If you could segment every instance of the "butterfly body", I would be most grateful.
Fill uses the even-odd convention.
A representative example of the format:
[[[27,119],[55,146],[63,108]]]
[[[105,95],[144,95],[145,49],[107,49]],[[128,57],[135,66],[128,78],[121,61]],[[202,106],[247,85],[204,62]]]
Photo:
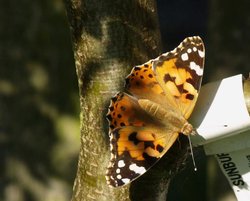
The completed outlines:
[[[203,73],[204,58],[205,52],[202,40],[198,36],[186,38],[179,46],[172,51],[161,55],[161,56],[142,65],[134,67],[126,79],[125,88],[127,92],[121,92],[112,98],[107,117],[110,128],[110,137],[111,157],[106,176],[107,183],[111,186],[115,187],[122,186],[129,183],[143,174],[150,168],[167,152],[177,139],[180,134],[189,135],[193,133],[193,127],[187,120],[191,114],[195,105],[197,99]]]
[[[173,132],[173,131],[182,133],[186,135],[190,134],[192,131],[192,125],[188,123],[186,119],[177,111],[170,107],[160,107],[162,106],[158,104],[149,100],[139,99],[141,100],[138,100],[140,106],[149,114],[164,124],[164,126],[167,134],[169,130],[170,131]]]

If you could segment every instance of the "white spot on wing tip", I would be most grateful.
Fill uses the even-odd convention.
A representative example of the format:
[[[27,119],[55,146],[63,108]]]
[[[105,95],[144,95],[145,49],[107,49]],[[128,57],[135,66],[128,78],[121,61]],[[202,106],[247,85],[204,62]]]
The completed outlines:
[[[138,166],[135,164],[131,164],[129,167],[130,170],[133,171],[138,174],[142,174],[146,172],[146,169],[143,167]]]
[[[190,62],[190,68],[193,70],[195,70],[196,74],[200,76],[203,75],[203,69],[198,65],[194,62]]]
[[[202,51],[198,50],[198,53],[201,58],[204,58],[205,54],[204,51]]]
[[[188,59],[188,55],[189,54],[185,53],[181,55],[181,59],[184,61],[187,61]]]
[[[130,182],[130,179],[126,178],[122,178],[124,179],[121,179],[124,184],[126,184]]]
[[[120,168],[125,166],[124,160],[119,160],[118,163],[118,167]]]

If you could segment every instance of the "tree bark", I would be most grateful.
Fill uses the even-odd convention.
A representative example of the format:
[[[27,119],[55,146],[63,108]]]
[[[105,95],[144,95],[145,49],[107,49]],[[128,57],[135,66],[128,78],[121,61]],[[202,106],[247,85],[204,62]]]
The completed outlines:
[[[131,70],[134,65],[141,64],[159,55],[161,46],[156,7],[156,2],[153,0],[121,1],[115,1],[109,0],[105,1],[67,0],[66,5],[72,36],[74,54],[80,94],[81,118],[81,145],[78,165],[78,169],[75,181],[72,199],[73,201],[88,200],[98,200],[102,201],[109,200],[121,201],[130,200],[166,200],[166,194],[170,176],[179,169],[181,160],[185,157],[186,149],[180,149],[180,146],[186,147],[187,143],[186,139],[180,139],[181,143],[177,142],[173,149],[153,168],[144,175],[130,185],[115,189],[108,187],[105,180],[105,172],[110,158],[108,132],[108,126],[105,117],[110,99],[115,93],[122,89],[125,77]]]

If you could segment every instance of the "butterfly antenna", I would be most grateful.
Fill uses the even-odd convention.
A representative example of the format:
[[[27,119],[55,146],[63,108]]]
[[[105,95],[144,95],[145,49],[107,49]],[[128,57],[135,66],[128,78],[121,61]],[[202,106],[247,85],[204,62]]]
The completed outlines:
[[[194,157],[192,145],[190,137],[190,135],[188,135],[189,144],[190,148],[191,155],[194,167],[194,171],[197,171],[197,169]]]

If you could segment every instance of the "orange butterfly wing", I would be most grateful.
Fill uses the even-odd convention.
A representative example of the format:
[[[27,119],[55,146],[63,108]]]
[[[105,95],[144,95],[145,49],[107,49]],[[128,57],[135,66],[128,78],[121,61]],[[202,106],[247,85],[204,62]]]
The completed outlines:
[[[160,104],[164,104],[164,102],[166,103],[165,93],[162,88],[159,84],[155,77],[152,67],[153,60],[150,60],[150,61],[146,63],[139,66],[135,66],[127,77],[126,80],[125,89],[135,97],[138,99],[148,99]]]
[[[142,65],[134,67],[126,79],[125,89],[134,96],[131,96],[125,93],[120,93],[113,97],[111,103],[107,117],[109,121],[110,129],[111,158],[106,177],[108,184],[112,186],[121,186],[127,184],[141,175],[151,167],[163,156],[176,140],[181,131],[183,124],[187,123],[186,119],[190,116],[196,101],[201,82],[203,72],[204,56],[204,47],[200,37],[189,37],[182,42],[176,49]],[[156,117],[162,116],[166,116],[169,121],[165,122]]]
[[[133,97],[125,93],[118,93],[112,100],[107,117],[110,123],[111,160],[106,175],[106,177],[108,184],[115,187],[127,184],[141,175],[159,160],[173,144],[178,136],[178,133],[174,132],[166,135],[163,124],[154,119],[139,106],[137,100]]]
[[[153,69],[155,73],[155,77],[164,92],[167,96],[168,101],[180,111],[186,119],[190,116],[192,112],[196,102],[202,79],[203,74],[205,51],[203,43],[200,37],[194,36],[185,39],[177,48],[172,51],[162,55],[153,61]]]

